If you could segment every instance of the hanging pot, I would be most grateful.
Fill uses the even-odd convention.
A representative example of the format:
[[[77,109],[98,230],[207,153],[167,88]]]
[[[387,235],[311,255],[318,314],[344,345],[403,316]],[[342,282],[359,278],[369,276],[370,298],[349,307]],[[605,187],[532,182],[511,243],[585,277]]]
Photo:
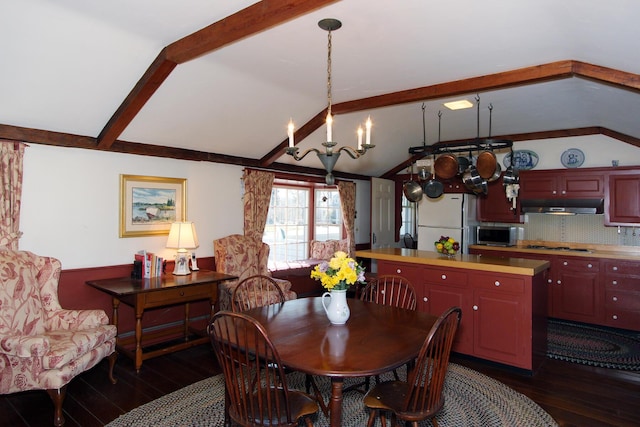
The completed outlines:
[[[458,174],[462,176],[469,166],[470,166],[471,162],[467,157],[463,156],[459,156],[457,157],[458,167]]]
[[[500,178],[502,170],[502,169],[499,163],[497,163],[496,166],[495,170],[492,176],[487,179],[487,182],[491,182],[495,181]]]
[[[413,163],[411,166],[411,173],[410,180],[403,185],[403,191],[406,198],[411,202],[417,202],[422,199],[423,193],[422,188],[419,183],[415,182],[413,179]]]
[[[498,163],[495,154],[491,151],[485,150],[479,153],[476,163],[477,170],[480,176],[484,179],[489,179],[495,172]]]
[[[511,153],[509,167],[507,168],[503,177],[503,185],[509,185],[518,183],[519,179],[518,178],[518,170],[513,167],[513,150],[511,150]]]
[[[436,180],[435,175],[433,163],[432,164],[432,178],[425,185],[424,189],[424,193],[430,198],[438,198],[443,194],[444,190],[444,186],[440,181]]]
[[[450,179],[454,177],[458,172],[458,166],[457,159],[454,155],[449,153],[445,153],[440,155],[435,161],[435,172],[437,176],[443,179]]]

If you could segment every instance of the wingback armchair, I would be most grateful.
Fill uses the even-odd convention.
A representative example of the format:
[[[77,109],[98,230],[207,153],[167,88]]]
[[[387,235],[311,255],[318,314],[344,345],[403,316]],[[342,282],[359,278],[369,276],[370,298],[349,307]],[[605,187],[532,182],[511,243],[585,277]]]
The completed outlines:
[[[258,275],[273,276],[268,268],[269,245],[261,241],[243,235],[235,234],[214,240],[214,251],[216,270],[223,273],[238,276],[238,280],[222,282],[219,286],[219,301],[221,310],[232,310],[231,299],[233,291],[240,281],[251,276]],[[285,300],[296,299],[297,295],[291,288],[291,281],[273,278],[281,288],[285,296]]]
[[[58,298],[58,281],[61,270],[61,262],[55,258],[38,256],[28,251],[15,251],[0,247],[0,395],[33,389],[46,390],[54,403],[54,426],[64,425],[62,409],[67,384],[77,375],[93,367],[105,357],[109,356],[109,378],[114,384],[113,369],[117,354],[115,350],[116,327],[108,324],[108,318],[104,310],[69,310],[61,308]]]

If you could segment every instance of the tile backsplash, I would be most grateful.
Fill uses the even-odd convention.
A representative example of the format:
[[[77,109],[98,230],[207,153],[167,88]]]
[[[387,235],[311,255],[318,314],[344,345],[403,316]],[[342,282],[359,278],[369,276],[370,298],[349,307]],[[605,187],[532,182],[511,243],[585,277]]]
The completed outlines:
[[[538,240],[560,242],[570,242],[600,244],[630,246],[640,246],[640,225],[636,227],[604,227],[604,214],[581,214],[573,216],[563,216],[533,213],[526,215],[525,224],[519,224],[524,230],[523,240]]]

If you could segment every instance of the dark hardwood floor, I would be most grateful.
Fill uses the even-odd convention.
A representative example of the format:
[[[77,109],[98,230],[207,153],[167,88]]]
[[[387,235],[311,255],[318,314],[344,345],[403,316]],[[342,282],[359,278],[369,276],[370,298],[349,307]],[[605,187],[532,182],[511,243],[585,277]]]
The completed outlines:
[[[527,376],[502,367],[475,360],[454,356],[453,361],[484,373],[504,383],[534,400],[555,418],[560,426],[640,426],[640,373],[585,366],[547,359],[536,376]],[[107,378],[108,365],[106,361],[76,378],[69,384],[64,405],[66,425],[87,427],[102,426],[126,412],[140,405],[219,372],[210,346],[203,345],[194,348],[145,361],[138,376],[131,361],[121,355],[116,366],[117,385],[112,385]],[[0,397],[0,425],[13,427],[24,426],[51,426],[53,407],[46,393],[33,391]]]

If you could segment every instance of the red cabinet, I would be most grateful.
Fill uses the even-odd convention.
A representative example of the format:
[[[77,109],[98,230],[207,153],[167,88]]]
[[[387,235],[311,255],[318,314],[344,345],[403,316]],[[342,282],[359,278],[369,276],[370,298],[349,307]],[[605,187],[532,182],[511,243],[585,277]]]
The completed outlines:
[[[554,260],[552,276],[552,307],[551,316],[563,319],[596,324],[602,324],[603,319],[602,300],[602,288],[600,284],[600,276],[599,259],[578,257],[564,257]]]
[[[523,223],[522,215],[521,217],[518,198],[516,201],[516,206],[514,210],[512,202],[507,199],[504,186],[501,178],[488,184],[488,190],[487,194],[478,196],[477,201],[477,210],[476,217],[478,221],[485,222]]]
[[[519,182],[520,186],[519,195],[521,199],[538,199],[571,198],[577,199],[588,198],[603,198],[605,193],[604,187],[605,177],[604,171],[596,170],[572,169],[566,170],[545,170],[537,171],[531,170],[525,171],[521,171],[519,175],[520,179]]]
[[[612,171],[608,177],[608,186],[607,209],[605,209],[605,225],[635,225],[640,223],[640,171],[627,170],[625,171]]]
[[[604,308],[605,314],[604,319],[604,323],[608,326],[637,330],[640,330],[640,263],[631,261],[623,261],[610,259],[604,261],[604,279],[605,299]]]

